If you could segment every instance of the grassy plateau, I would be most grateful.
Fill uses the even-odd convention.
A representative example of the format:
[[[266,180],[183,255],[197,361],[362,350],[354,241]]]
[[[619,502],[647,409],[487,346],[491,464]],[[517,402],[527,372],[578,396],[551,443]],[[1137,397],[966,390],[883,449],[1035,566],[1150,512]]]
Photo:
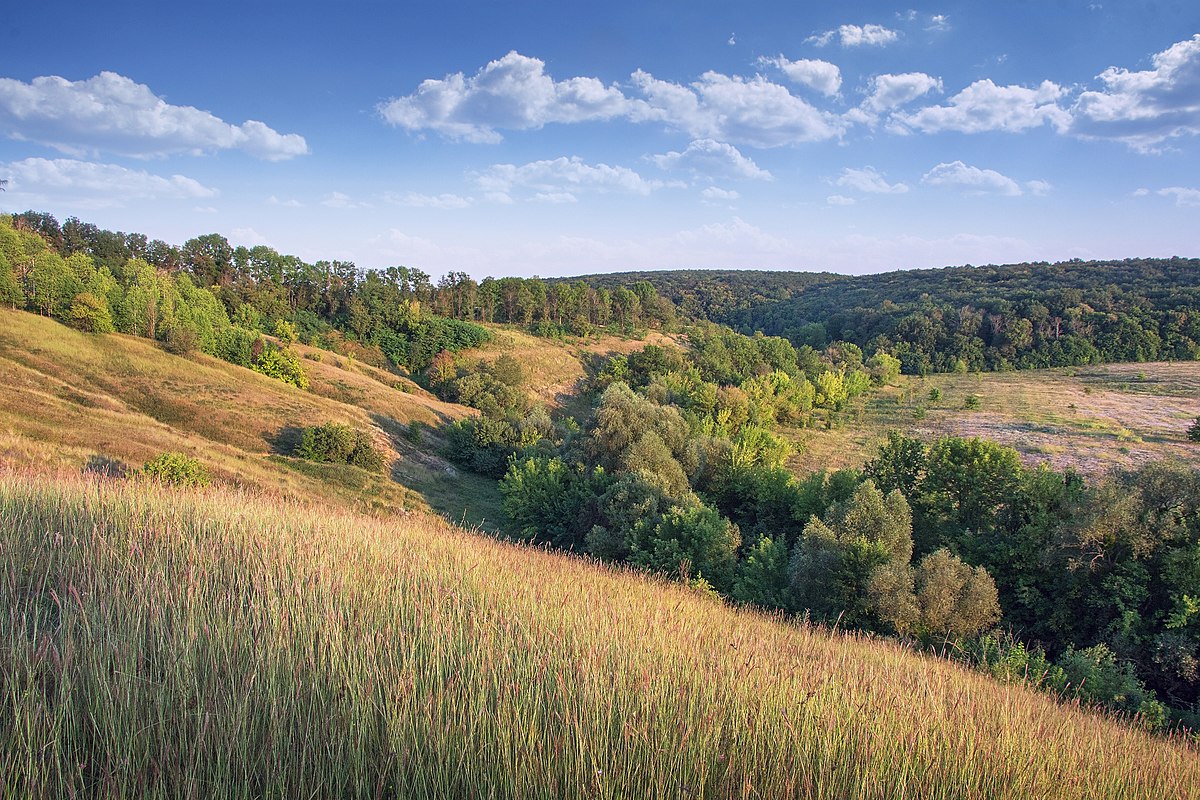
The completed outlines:
[[[145,482],[0,468],[0,794],[6,797],[775,798],[1193,798],[1200,792],[1200,752],[1178,739],[1155,738],[1106,718],[894,645],[737,610],[677,585],[467,533],[429,515],[387,519],[225,487],[189,494]]]

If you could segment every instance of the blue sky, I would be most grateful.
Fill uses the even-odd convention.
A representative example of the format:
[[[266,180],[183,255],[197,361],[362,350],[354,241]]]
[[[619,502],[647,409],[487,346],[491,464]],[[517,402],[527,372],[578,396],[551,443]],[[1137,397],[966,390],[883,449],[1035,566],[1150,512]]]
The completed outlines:
[[[0,211],[43,210],[175,242],[216,231],[237,244],[265,244],[307,259],[342,258],[372,268],[404,263],[434,274],[545,275],[678,267],[828,270],[850,273],[974,263],[1200,254],[1200,5],[1188,2],[947,2],[932,5],[765,3],[250,2],[17,4],[0,18],[0,177],[9,180]]]

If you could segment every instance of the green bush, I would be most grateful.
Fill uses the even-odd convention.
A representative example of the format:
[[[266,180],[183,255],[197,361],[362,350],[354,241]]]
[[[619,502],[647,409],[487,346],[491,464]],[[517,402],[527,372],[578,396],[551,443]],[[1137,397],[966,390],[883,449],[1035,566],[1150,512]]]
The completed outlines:
[[[367,433],[339,423],[330,422],[322,425],[307,428],[303,431],[300,442],[293,453],[297,456],[315,462],[345,464],[356,466],[369,471],[377,472],[383,469],[385,460],[383,455],[374,445]]]
[[[296,355],[289,350],[279,348],[267,342],[253,367],[254,370],[269,377],[277,379],[302,389],[307,389],[309,385],[309,380]]]
[[[142,473],[162,483],[184,487],[202,487],[210,484],[210,476],[202,464],[195,459],[179,453],[168,452],[159,455],[144,464]]]
[[[981,400],[979,396],[975,394],[970,394],[965,399],[964,404],[964,408],[970,410],[975,410],[980,408],[981,404]]]
[[[69,324],[84,332],[100,334],[113,332],[114,326],[111,312],[108,302],[103,298],[89,292],[83,292],[75,296],[72,301],[67,315]]]
[[[1196,442],[1200,442],[1200,417],[1197,417],[1191,426],[1187,429],[1187,438],[1191,441]]]

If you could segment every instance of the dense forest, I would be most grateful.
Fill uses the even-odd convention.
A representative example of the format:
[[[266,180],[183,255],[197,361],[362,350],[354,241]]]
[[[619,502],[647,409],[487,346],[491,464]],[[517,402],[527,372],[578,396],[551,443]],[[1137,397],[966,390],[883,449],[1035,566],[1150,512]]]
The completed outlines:
[[[407,266],[364,272],[348,261],[306,262],[265,247],[234,247],[214,233],[176,245],[31,212],[0,219],[0,300],[94,333],[117,331],[152,338],[174,353],[197,349],[304,388],[306,371],[288,344],[297,340],[407,373],[444,399],[480,409],[479,415],[445,426],[446,457],[461,467],[497,480],[516,538],[680,578],[703,592],[836,626],[901,637],[977,665],[1006,680],[1028,680],[1061,695],[1133,715],[1147,728],[1196,723],[1200,694],[1200,473],[1190,466],[1158,464],[1088,483],[1075,474],[1023,467],[1014,451],[976,438],[923,442],[894,435],[864,469],[796,476],[782,467],[790,446],[778,426],[831,425],[853,399],[908,372],[999,369],[1112,360],[1197,357],[1200,334],[1200,262],[1183,260],[953,269],[857,278],[781,273],[648,273],[569,281],[448,275],[438,280]],[[686,347],[650,346],[593,363],[575,416],[553,415],[527,397],[523,365],[509,355],[470,369],[454,355],[492,336],[481,323],[513,323],[546,337],[673,331]]]
[[[745,332],[760,331],[819,349],[834,340],[846,340],[866,350],[883,350],[900,358],[905,373],[999,370],[1122,361],[1195,360],[1200,354],[1200,259],[1173,258],[1026,264],[901,271],[858,277],[803,273],[677,271],[588,276],[582,280],[599,288],[621,281],[648,281],[678,306],[681,315],[712,320]]]

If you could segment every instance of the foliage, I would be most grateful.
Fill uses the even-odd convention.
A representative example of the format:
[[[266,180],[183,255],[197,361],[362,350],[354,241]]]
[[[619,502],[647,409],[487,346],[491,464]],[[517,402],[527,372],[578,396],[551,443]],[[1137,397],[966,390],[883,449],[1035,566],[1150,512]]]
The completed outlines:
[[[384,455],[374,444],[368,433],[344,424],[329,422],[321,425],[304,428],[294,454],[298,457],[317,462],[353,465],[372,472],[382,471],[385,463]]]
[[[161,454],[143,464],[142,473],[153,479],[166,484],[183,487],[203,487],[209,485],[211,479],[205,467],[196,459],[179,453],[170,452]]]
[[[70,309],[67,315],[68,322],[74,327],[86,332],[99,334],[112,332],[114,328],[111,312],[106,301],[102,298],[88,292],[84,292],[75,296],[71,303]]]

